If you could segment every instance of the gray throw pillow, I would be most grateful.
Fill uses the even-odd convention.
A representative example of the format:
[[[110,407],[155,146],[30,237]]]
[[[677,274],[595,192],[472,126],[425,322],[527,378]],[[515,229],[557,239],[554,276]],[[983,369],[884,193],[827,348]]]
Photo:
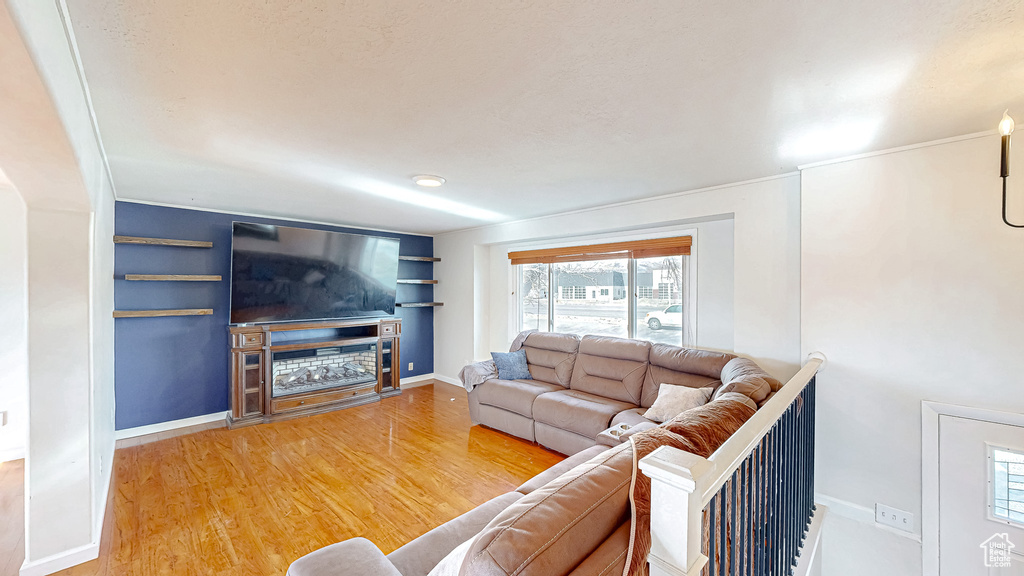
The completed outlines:
[[[491,355],[496,367],[499,379],[505,380],[532,379],[528,366],[526,354],[525,350],[520,350],[515,352],[503,353],[492,352]]]

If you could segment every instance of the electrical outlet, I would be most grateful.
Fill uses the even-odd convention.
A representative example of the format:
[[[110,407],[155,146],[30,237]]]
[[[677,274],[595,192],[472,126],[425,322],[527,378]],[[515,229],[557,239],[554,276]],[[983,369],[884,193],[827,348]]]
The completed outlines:
[[[913,513],[893,508],[876,502],[875,513],[875,522],[904,531],[910,532],[914,532],[914,518]]]
[[[411,371],[414,369],[414,363],[412,362],[411,361],[408,365],[408,370]]]
[[[5,409],[5,411],[0,412],[0,427],[5,426],[8,424],[8,413]]]

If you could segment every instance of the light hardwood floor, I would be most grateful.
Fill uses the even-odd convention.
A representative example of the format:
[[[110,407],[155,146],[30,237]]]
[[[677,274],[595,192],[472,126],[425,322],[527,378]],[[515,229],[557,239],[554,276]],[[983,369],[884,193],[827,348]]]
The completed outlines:
[[[18,460],[0,463],[0,576],[17,576],[24,558],[24,460]]]
[[[115,456],[115,490],[105,522],[99,559],[59,573],[68,576],[123,575],[281,575],[294,559],[317,548],[355,536],[365,536],[387,553],[430,529],[510,489],[562,459],[561,455],[502,433],[469,425],[466,391],[442,382],[405,390],[402,395],[373,404],[305,418],[233,430],[216,429],[118,450]]]

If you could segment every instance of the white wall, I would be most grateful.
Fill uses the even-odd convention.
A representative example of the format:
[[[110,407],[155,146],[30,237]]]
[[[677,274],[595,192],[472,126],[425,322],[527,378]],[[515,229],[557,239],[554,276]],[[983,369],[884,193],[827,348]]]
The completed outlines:
[[[434,267],[439,282],[434,296],[446,305],[435,313],[435,373],[454,378],[467,360],[485,357],[489,351],[506,348],[515,318],[510,318],[507,251],[510,246],[623,233],[650,234],[654,230],[698,229],[698,301],[698,346],[733,350],[756,359],[776,376],[787,378],[799,367],[799,177],[790,175],[552,216],[444,234],[435,237],[435,254],[443,260]],[[720,266],[723,260],[731,260],[731,266]]]
[[[921,574],[920,524],[909,539],[873,526],[871,509],[877,501],[921,515],[921,400],[927,400],[1024,413],[1020,374],[1024,373],[1024,296],[1024,230],[1012,230],[1000,221],[999,141],[994,135],[837,163],[805,170],[802,176],[802,350],[822,350],[830,359],[818,382],[817,491],[831,501],[836,520],[825,527],[824,573],[836,576],[870,573],[881,575]],[[1024,154],[1013,157],[1019,175],[1010,180],[1017,207],[1024,207]],[[1024,220],[1024,211],[1016,210],[1018,221]]]
[[[24,457],[27,435],[28,403],[27,310],[27,251],[26,208],[19,194],[11,188],[5,188],[0,183],[0,318],[4,324],[0,334],[0,388],[0,411],[8,411],[8,425],[0,429],[0,462]]]
[[[91,286],[91,372],[90,376],[92,405],[91,412],[91,465],[93,508],[93,540],[98,542],[101,534],[108,493],[111,483],[115,442],[114,416],[115,412],[114,367],[114,320],[112,314],[114,307],[114,245],[112,241],[114,233],[114,196],[105,172],[100,172],[102,185],[94,202],[92,243],[90,247],[92,279]]]
[[[0,154],[3,169],[27,205],[28,265],[28,433],[26,463],[26,573],[45,573],[89,559],[97,553],[114,448],[113,391],[113,321],[111,317],[113,290],[113,191],[69,38],[73,34],[58,11],[64,3],[11,0],[0,6],[0,53],[4,54],[0,76]]]
[[[91,235],[91,219],[89,213],[37,210],[28,210],[29,258],[28,262],[29,342],[29,435],[26,490],[28,517],[26,540],[26,558],[28,562],[38,561],[90,543],[93,531],[91,482],[90,361],[89,315],[90,309],[90,245],[80,240]]]

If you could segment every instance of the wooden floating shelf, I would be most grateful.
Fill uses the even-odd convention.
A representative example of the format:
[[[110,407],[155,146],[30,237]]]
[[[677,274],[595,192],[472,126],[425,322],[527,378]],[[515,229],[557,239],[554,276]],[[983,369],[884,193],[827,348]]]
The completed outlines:
[[[113,310],[113,318],[161,317],[182,316],[201,316],[213,314],[213,309],[167,309],[163,310]]]
[[[222,275],[162,275],[140,274],[125,274],[124,279],[130,281],[213,281],[217,282],[222,280]]]
[[[443,306],[443,303],[437,302],[423,302],[415,303],[411,302],[409,303],[396,303],[397,307],[411,308],[416,307],[438,307]]]
[[[213,242],[207,241],[197,241],[173,239],[140,237],[114,235],[113,240],[115,244],[131,244],[154,245],[201,248],[213,248]]]
[[[396,282],[399,284],[437,284],[439,280],[419,279],[400,279]]]
[[[440,262],[442,258],[436,257],[431,257],[409,256],[399,256],[399,260],[410,261],[435,262]]]

